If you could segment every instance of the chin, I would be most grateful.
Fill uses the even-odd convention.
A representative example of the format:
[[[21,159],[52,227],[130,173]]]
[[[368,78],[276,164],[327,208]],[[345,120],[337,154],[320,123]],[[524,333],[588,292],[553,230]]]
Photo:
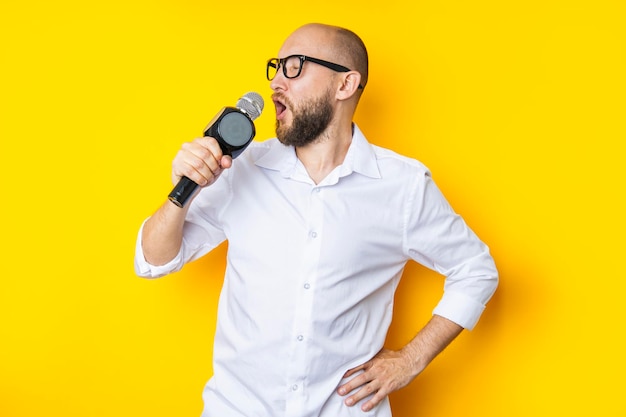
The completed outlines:
[[[276,135],[279,139],[282,137],[284,137],[285,133],[289,130],[289,126],[288,126],[282,121],[278,121],[277,120],[275,129]]]

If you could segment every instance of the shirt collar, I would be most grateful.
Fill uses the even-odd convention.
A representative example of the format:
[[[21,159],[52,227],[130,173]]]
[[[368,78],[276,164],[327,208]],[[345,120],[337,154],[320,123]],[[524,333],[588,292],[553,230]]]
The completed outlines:
[[[381,178],[380,172],[377,161],[376,155],[372,146],[367,140],[356,124],[353,124],[353,137],[344,161],[342,165],[336,169],[340,177],[346,176],[354,172],[373,178]],[[283,176],[287,178],[293,176],[299,163],[293,146],[285,146],[276,141],[277,143],[270,147],[269,151],[255,161],[256,165],[263,168],[280,171]]]

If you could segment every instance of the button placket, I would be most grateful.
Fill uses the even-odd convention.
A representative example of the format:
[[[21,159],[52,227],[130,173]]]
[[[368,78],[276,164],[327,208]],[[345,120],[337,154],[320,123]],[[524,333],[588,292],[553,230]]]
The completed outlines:
[[[300,289],[297,295],[297,308],[294,315],[291,351],[292,362],[290,366],[287,389],[289,393],[287,399],[288,416],[296,415],[296,410],[303,406],[306,396],[306,386],[307,376],[310,371],[307,366],[308,354],[308,345],[307,340],[315,336],[310,334],[313,303],[315,295],[315,286],[321,250],[321,241],[324,211],[323,200],[323,193],[319,187],[313,187],[309,193],[306,233],[307,240],[302,260],[302,268],[297,277]]]

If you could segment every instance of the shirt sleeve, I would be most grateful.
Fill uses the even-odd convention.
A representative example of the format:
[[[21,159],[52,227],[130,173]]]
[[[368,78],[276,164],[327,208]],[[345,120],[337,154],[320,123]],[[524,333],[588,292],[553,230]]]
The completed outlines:
[[[158,266],[148,263],[145,259],[142,248],[142,237],[144,225],[147,220],[142,223],[139,231],[135,247],[134,268],[137,275],[141,277],[154,278],[161,277],[181,269],[183,264],[182,259],[182,248],[174,259],[164,265]]]
[[[145,221],[141,226],[136,240],[134,263],[135,273],[140,277],[157,278],[180,270],[185,264],[201,257],[222,243],[226,238],[220,222],[221,213],[230,201],[231,196],[227,170],[213,185],[203,189],[200,193],[191,203],[183,228],[183,240],[178,254],[167,264],[157,266],[149,263],[145,260],[142,248],[142,237]]]
[[[474,327],[481,315],[488,301],[494,293],[498,283],[498,273],[489,249],[468,226],[461,216],[455,213],[430,176],[427,171],[417,178],[417,183],[408,202],[405,216],[407,224],[405,242],[408,255],[417,262],[445,276],[444,293],[433,313],[444,317],[470,330]]]

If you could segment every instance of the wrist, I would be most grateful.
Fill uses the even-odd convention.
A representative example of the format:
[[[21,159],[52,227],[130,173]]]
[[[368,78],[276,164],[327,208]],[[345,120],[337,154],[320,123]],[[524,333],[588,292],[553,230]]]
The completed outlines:
[[[415,339],[413,341],[403,347],[399,352],[403,358],[404,362],[412,375],[415,376],[419,375],[426,367],[429,361],[425,359],[423,352],[419,347]]]

